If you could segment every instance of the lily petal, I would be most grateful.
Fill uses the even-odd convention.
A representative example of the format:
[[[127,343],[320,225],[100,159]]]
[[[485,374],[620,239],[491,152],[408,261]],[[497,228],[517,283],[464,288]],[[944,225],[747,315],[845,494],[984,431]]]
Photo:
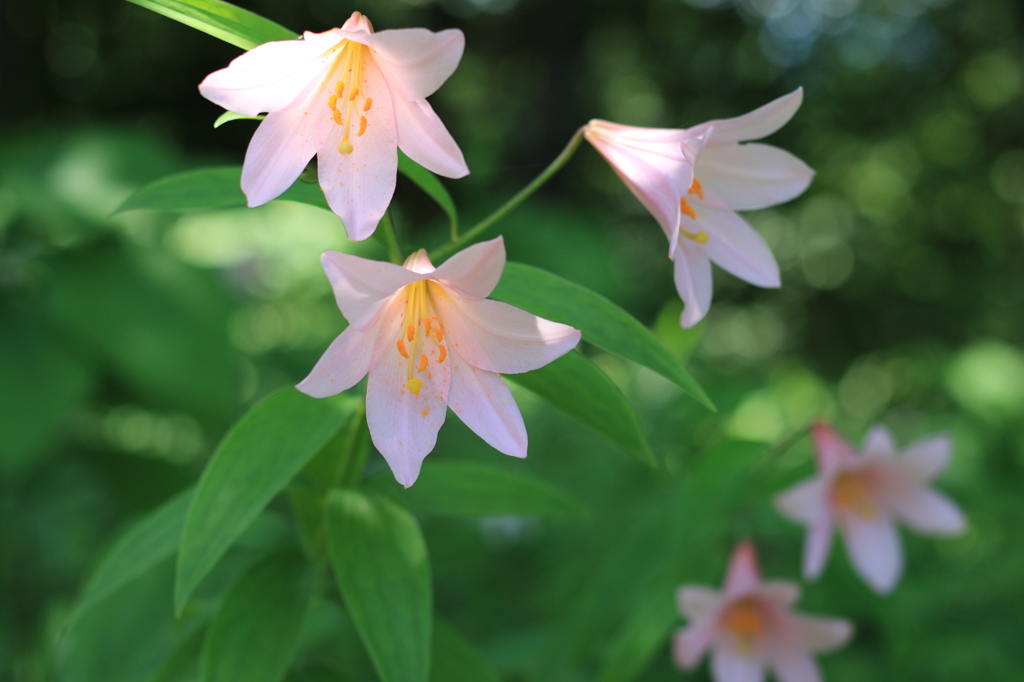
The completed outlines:
[[[515,457],[524,458],[527,453],[527,434],[521,414],[515,401],[503,379],[496,373],[474,367],[465,361],[454,350],[449,352],[451,371],[451,387],[447,405],[470,429],[498,451]]]
[[[902,573],[903,567],[903,551],[897,531],[891,520],[882,515],[872,520],[857,519],[845,521],[841,527],[850,558],[856,570],[875,591],[882,594],[888,593],[894,588]]]
[[[718,646],[712,656],[711,670],[713,679],[717,682],[763,682],[765,675],[765,668],[763,663],[759,658],[743,655],[724,646]]]
[[[335,58],[331,48],[339,43],[342,37],[330,31],[320,34],[307,33],[302,40],[273,41],[263,44],[237,57],[225,68],[209,74],[198,87],[202,96],[228,110],[249,116],[286,109],[304,98],[320,80]]]
[[[424,100],[407,101],[395,96],[392,100],[396,125],[398,145],[408,157],[431,172],[450,178],[462,178],[470,173],[460,148],[429,103]]]
[[[691,669],[697,666],[712,642],[715,632],[714,623],[710,621],[705,621],[686,628],[677,630],[673,637],[672,644],[673,659],[678,667],[684,669]]]
[[[781,285],[778,265],[770,249],[761,237],[746,221],[733,211],[705,208],[699,216],[698,224],[705,228],[709,240],[704,246],[707,257],[724,269],[737,277],[757,286],[771,288],[776,288]]]
[[[421,275],[391,263],[371,260],[335,251],[326,251],[321,257],[322,265],[331,284],[338,307],[353,328],[362,328],[371,323],[391,297],[403,287],[421,279]]]
[[[468,297],[485,298],[490,295],[500,279],[506,260],[506,255],[503,238],[500,236],[494,239],[472,245],[452,256],[433,273],[432,278],[442,281],[445,286],[452,287]]]
[[[803,574],[805,578],[813,580],[821,575],[831,550],[833,535],[833,523],[831,514],[826,508],[822,514],[815,518],[809,526],[805,538],[803,556]]]
[[[720,592],[711,588],[700,586],[687,585],[679,588],[676,592],[676,602],[678,610],[690,620],[701,620],[713,617],[723,603],[723,598]]]
[[[787,608],[796,603],[799,599],[801,592],[799,586],[792,582],[786,581],[773,580],[764,582],[759,589],[760,594],[773,602],[780,607]]]
[[[450,382],[450,360],[432,363],[427,371],[415,373],[415,378],[422,382],[417,393],[411,391],[408,382],[409,360],[400,354],[395,342],[402,333],[404,303],[396,298],[384,314],[387,321],[378,338],[371,361],[366,399],[366,416],[373,443],[387,461],[397,481],[405,487],[411,486],[418,476],[423,460],[435,446],[438,431],[445,419]]]
[[[241,178],[241,187],[246,197],[248,207],[260,206],[276,198],[293,184],[305,168],[308,162],[316,152],[313,124],[306,114],[304,104],[272,112],[259,124],[246,151]]]
[[[677,291],[685,304],[681,316],[680,323],[683,328],[693,327],[705,316],[710,306],[713,288],[710,261],[701,246],[679,243],[673,253],[672,259],[674,263],[674,280]]]
[[[780,651],[776,651],[772,661],[772,667],[779,682],[821,682],[822,678],[818,666],[814,660],[802,650],[795,648],[789,648]]]
[[[751,143],[740,145],[708,145],[699,158],[695,173],[704,188],[711,191],[727,205],[735,210],[756,210],[784,203],[802,194],[810,183],[815,173],[810,167],[791,153],[770,145]]]
[[[811,432],[814,445],[814,450],[819,470],[823,472],[830,472],[845,465],[856,463],[858,459],[855,453],[848,443],[830,425],[819,421],[812,425]]]
[[[845,619],[797,615],[791,615],[791,622],[800,644],[805,651],[813,652],[833,650],[847,643],[853,634],[853,625]]]
[[[363,135],[357,135],[359,125],[352,123],[349,127],[351,152],[343,155],[339,149],[346,126],[336,124],[330,117],[330,110],[326,103],[311,110],[310,118],[314,118],[318,152],[318,173],[320,185],[332,210],[343,219],[349,238],[357,241],[365,239],[372,234],[388,206],[394,193],[397,170],[397,137],[390,93],[386,83],[373,61],[368,59],[363,64],[363,91],[368,99],[373,99],[373,108],[364,114],[367,124]]]
[[[948,434],[939,434],[916,441],[905,448],[899,460],[901,468],[916,479],[923,482],[933,480],[948,466],[952,453],[952,440]]]
[[[875,425],[868,430],[861,448],[862,455],[868,457],[882,459],[891,459],[896,450],[895,443],[889,430],[884,425]]]
[[[912,529],[920,533],[942,535],[955,535],[963,532],[966,527],[966,520],[959,507],[943,494],[923,487],[915,487],[894,495],[890,503],[894,508],[895,513]]]
[[[382,323],[378,322],[367,331],[363,331],[351,326],[345,329],[330,345],[305,379],[295,387],[300,391],[315,398],[321,398],[335,395],[353,386],[361,380],[368,372],[372,355]]]
[[[783,515],[797,522],[808,525],[827,512],[824,481],[820,478],[815,477],[794,485],[774,497],[774,505]]]
[[[762,584],[755,550],[751,542],[741,542],[734,550],[730,560],[724,585],[725,597],[730,598],[756,590]]]
[[[712,121],[687,129],[686,133],[692,136],[702,135],[706,129],[712,126],[716,129],[713,138],[709,141],[709,145],[714,145],[760,139],[778,130],[790,120],[802,103],[802,87],[746,114],[732,118]]]
[[[580,338],[580,332],[574,328],[538,317],[507,304],[490,300],[474,300],[462,297],[452,290],[446,295],[435,296],[435,300],[445,331],[453,349],[470,364],[480,369],[503,374],[520,373],[536,369],[553,361],[576,346]]]
[[[464,33],[457,29],[448,29],[436,33],[422,28],[383,30],[370,36],[363,42],[373,48],[375,59],[392,89],[405,101],[422,100],[435,92],[455,71],[463,54],[465,43]]]

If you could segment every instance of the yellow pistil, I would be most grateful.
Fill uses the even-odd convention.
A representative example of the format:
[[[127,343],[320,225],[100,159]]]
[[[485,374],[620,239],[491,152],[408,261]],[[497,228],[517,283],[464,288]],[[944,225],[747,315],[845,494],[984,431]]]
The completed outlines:
[[[831,494],[832,502],[839,511],[850,512],[865,520],[872,520],[879,516],[870,484],[862,472],[848,471],[839,474],[833,481]]]
[[[342,137],[337,149],[343,155],[351,154],[354,148],[350,139],[353,123],[358,119],[357,138],[365,133],[368,123],[365,116],[360,115],[359,99],[363,99],[362,112],[368,112],[372,104],[372,98],[363,97],[363,68],[367,53],[365,45],[344,39],[340,45],[334,73],[340,77],[335,84],[334,94],[329,97],[328,104],[333,122],[343,128]],[[344,104],[339,109],[339,103]]]
[[[757,604],[751,599],[744,599],[731,606],[724,615],[722,622],[723,628],[735,637],[739,651],[743,656],[752,654],[758,642],[763,636],[765,632],[765,625],[761,611]]]
[[[708,241],[708,236],[706,232],[701,230],[695,233],[691,233],[680,227],[680,235],[690,239],[699,244],[706,244]]]

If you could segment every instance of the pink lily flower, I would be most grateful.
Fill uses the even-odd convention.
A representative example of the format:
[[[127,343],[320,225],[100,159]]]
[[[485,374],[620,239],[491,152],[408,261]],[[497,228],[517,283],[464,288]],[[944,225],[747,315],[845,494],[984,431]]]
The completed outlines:
[[[527,454],[527,435],[521,414],[500,373],[523,373],[546,365],[578,345],[580,331],[533,315],[504,303],[486,299],[501,278],[506,255],[501,237],[462,250],[435,269],[423,249],[408,257],[404,267],[327,250],[321,259],[339,308],[350,324],[331,345],[297,389],[316,398],[332,396],[351,387],[369,373],[366,400],[366,415],[373,443],[388,462],[397,480],[407,488],[418,478],[423,459],[433,448],[448,407],[472,430],[499,452],[522,458]]]
[[[355,11],[342,27],[319,33],[304,32],[302,39],[268,42],[236,58],[225,68],[210,74],[198,87],[203,96],[230,111],[250,116],[268,112],[252,138],[244,159],[241,186],[251,208],[280,196],[300,175],[313,155],[317,155],[319,182],[332,210],[341,217],[351,240],[363,240],[372,234],[394,194],[397,169],[397,147],[430,171],[454,179],[469,174],[460,149],[425,98],[437,90],[456,69],[465,47],[462,31],[452,29],[436,33],[420,28],[386,30],[375,34],[368,18]]]
[[[820,682],[821,674],[811,654],[838,648],[847,642],[852,634],[852,625],[844,619],[809,616],[793,613],[791,607],[799,599],[800,591],[796,584],[786,581],[761,581],[754,545],[743,541],[733,552],[722,592],[701,585],[683,585],[676,593],[678,609],[689,621],[689,625],[677,631],[673,639],[673,655],[676,665],[683,669],[695,669],[707,650],[711,648],[711,673],[715,682],[761,682],[769,668],[780,682]]]
[[[604,157],[637,198],[658,221],[669,240],[669,254],[674,262],[675,286],[685,304],[680,325],[690,328],[702,319],[710,306],[712,291],[711,262],[755,286],[775,288],[780,286],[779,267],[764,240],[736,211],[761,209],[788,201],[805,191],[815,172],[790,153],[770,145],[739,143],[762,138],[778,130],[793,116],[803,100],[801,88],[754,111],[735,118],[707,122],[688,129],[657,129],[628,126],[595,119],[586,124],[583,135]]]
[[[820,422],[811,428],[819,474],[784,491],[775,498],[775,505],[784,516],[807,527],[802,568],[806,578],[815,579],[821,574],[830,551],[834,525],[839,530],[855,570],[877,593],[888,593],[896,586],[903,569],[903,553],[896,526],[898,520],[921,534],[950,535],[961,533],[967,526],[963,514],[949,498],[931,488],[930,484],[947,466],[953,449],[950,438],[943,434],[922,439],[908,446],[899,456],[891,435],[884,426],[875,426],[868,430],[860,455],[828,425]]]

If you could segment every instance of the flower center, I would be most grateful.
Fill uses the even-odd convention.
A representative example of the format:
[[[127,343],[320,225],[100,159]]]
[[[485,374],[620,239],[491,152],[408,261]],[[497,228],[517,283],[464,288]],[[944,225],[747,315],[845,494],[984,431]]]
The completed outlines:
[[[448,355],[443,343],[444,333],[437,316],[430,314],[433,308],[430,287],[432,283],[425,280],[406,285],[405,290],[407,298],[402,331],[396,343],[397,350],[407,361],[407,382],[406,387],[414,396],[418,396],[423,382],[419,375],[428,370],[430,363],[443,363]]]
[[[702,230],[692,233],[680,227],[680,234],[700,244],[705,244],[709,240],[706,232]],[[686,197],[684,196],[680,198],[680,212],[693,220],[697,219],[696,211],[689,204]],[[696,194],[699,199],[703,199],[703,193],[702,186],[695,177],[687,194]]]
[[[852,513],[866,520],[871,520],[877,517],[878,513],[871,487],[863,474],[859,472],[843,472],[836,477],[832,485],[832,502],[838,510]]]
[[[350,137],[354,122],[357,122],[356,137],[362,136],[365,132],[368,124],[365,114],[372,108],[372,98],[365,97],[363,90],[363,69],[367,48],[361,44],[347,39],[342,41],[338,58],[342,66],[338,72],[339,79],[335,84],[335,93],[330,96],[328,103],[333,121],[338,125],[343,127],[342,139],[338,146],[338,151],[346,155],[352,153],[353,147]]]
[[[740,653],[747,655],[753,652],[755,646],[765,632],[765,626],[762,614],[756,603],[750,599],[744,599],[730,607],[723,618],[723,628],[736,638]]]

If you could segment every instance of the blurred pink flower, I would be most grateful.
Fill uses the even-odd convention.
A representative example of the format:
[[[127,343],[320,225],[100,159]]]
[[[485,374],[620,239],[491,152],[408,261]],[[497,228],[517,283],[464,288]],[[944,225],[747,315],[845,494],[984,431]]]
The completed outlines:
[[[433,448],[448,407],[487,443],[503,453],[517,457],[526,457],[527,435],[519,409],[499,373],[522,373],[544,366],[577,346],[581,333],[571,327],[540,318],[504,303],[486,299],[500,279],[506,258],[502,237],[466,248],[435,269],[423,249],[410,256],[404,267],[328,250],[321,259],[339,307],[349,324],[297,388],[312,397],[328,397],[350,388],[369,373],[366,401],[367,420],[374,444],[388,462],[397,480],[407,488],[417,479],[423,459]]]
[[[396,182],[398,146],[415,162],[440,175],[457,179],[469,173],[460,149],[425,98],[437,90],[456,69],[464,50],[464,35],[457,29],[435,33],[421,28],[386,30],[375,34],[368,18],[355,11],[342,27],[319,33],[305,32],[302,39],[265,43],[234,59],[228,67],[210,74],[199,86],[202,96],[231,111],[250,116],[269,112],[253,136],[245,156],[241,184],[250,207],[262,205],[280,195],[297,179],[312,156],[317,154],[319,181],[332,210],[343,219],[350,239],[361,240],[371,235],[391,200]]]
[[[670,241],[669,254],[673,260],[676,288],[685,303],[680,325],[690,328],[702,319],[710,306],[712,291],[711,261],[743,280],[762,287],[780,287],[779,268],[771,252],[759,234],[734,211],[759,209],[782,203],[800,195],[809,184],[815,172],[789,152],[764,144],[738,144],[767,136],[782,127],[794,114],[803,100],[801,88],[754,111],[735,118],[707,122],[688,129],[658,129],[634,127],[592,119],[583,130],[586,138],[604,156],[627,186],[658,221]]]
[[[733,552],[722,592],[700,585],[684,585],[676,592],[678,609],[689,621],[688,626],[677,631],[673,639],[673,658],[680,668],[691,669],[697,666],[707,650],[711,649],[711,671],[714,682],[760,682],[769,668],[781,682],[819,682],[821,675],[811,654],[838,648],[847,642],[852,634],[852,626],[847,620],[802,615],[792,612],[791,608],[799,598],[800,591],[796,584],[785,581],[761,581],[754,546],[744,541]]]
[[[959,508],[945,496],[931,488],[930,484],[947,466],[952,451],[951,438],[943,434],[922,439],[908,446],[900,456],[886,427],[876,425],[870,429],[859,454],[828,425],[819,423],[811,428],[819,475],[792,487],[777,496],[774,502],[782,514],[808,527],[803,558],[804,576],[813,580],[821,574],[830,551],[834,525],[839,529],[855,569],[876,592],[887,593],[894,588],[903,570],[903,554],[895,523],[898,519],[915,531],[925,534],[950,535],[962,532],[967,524]]]

